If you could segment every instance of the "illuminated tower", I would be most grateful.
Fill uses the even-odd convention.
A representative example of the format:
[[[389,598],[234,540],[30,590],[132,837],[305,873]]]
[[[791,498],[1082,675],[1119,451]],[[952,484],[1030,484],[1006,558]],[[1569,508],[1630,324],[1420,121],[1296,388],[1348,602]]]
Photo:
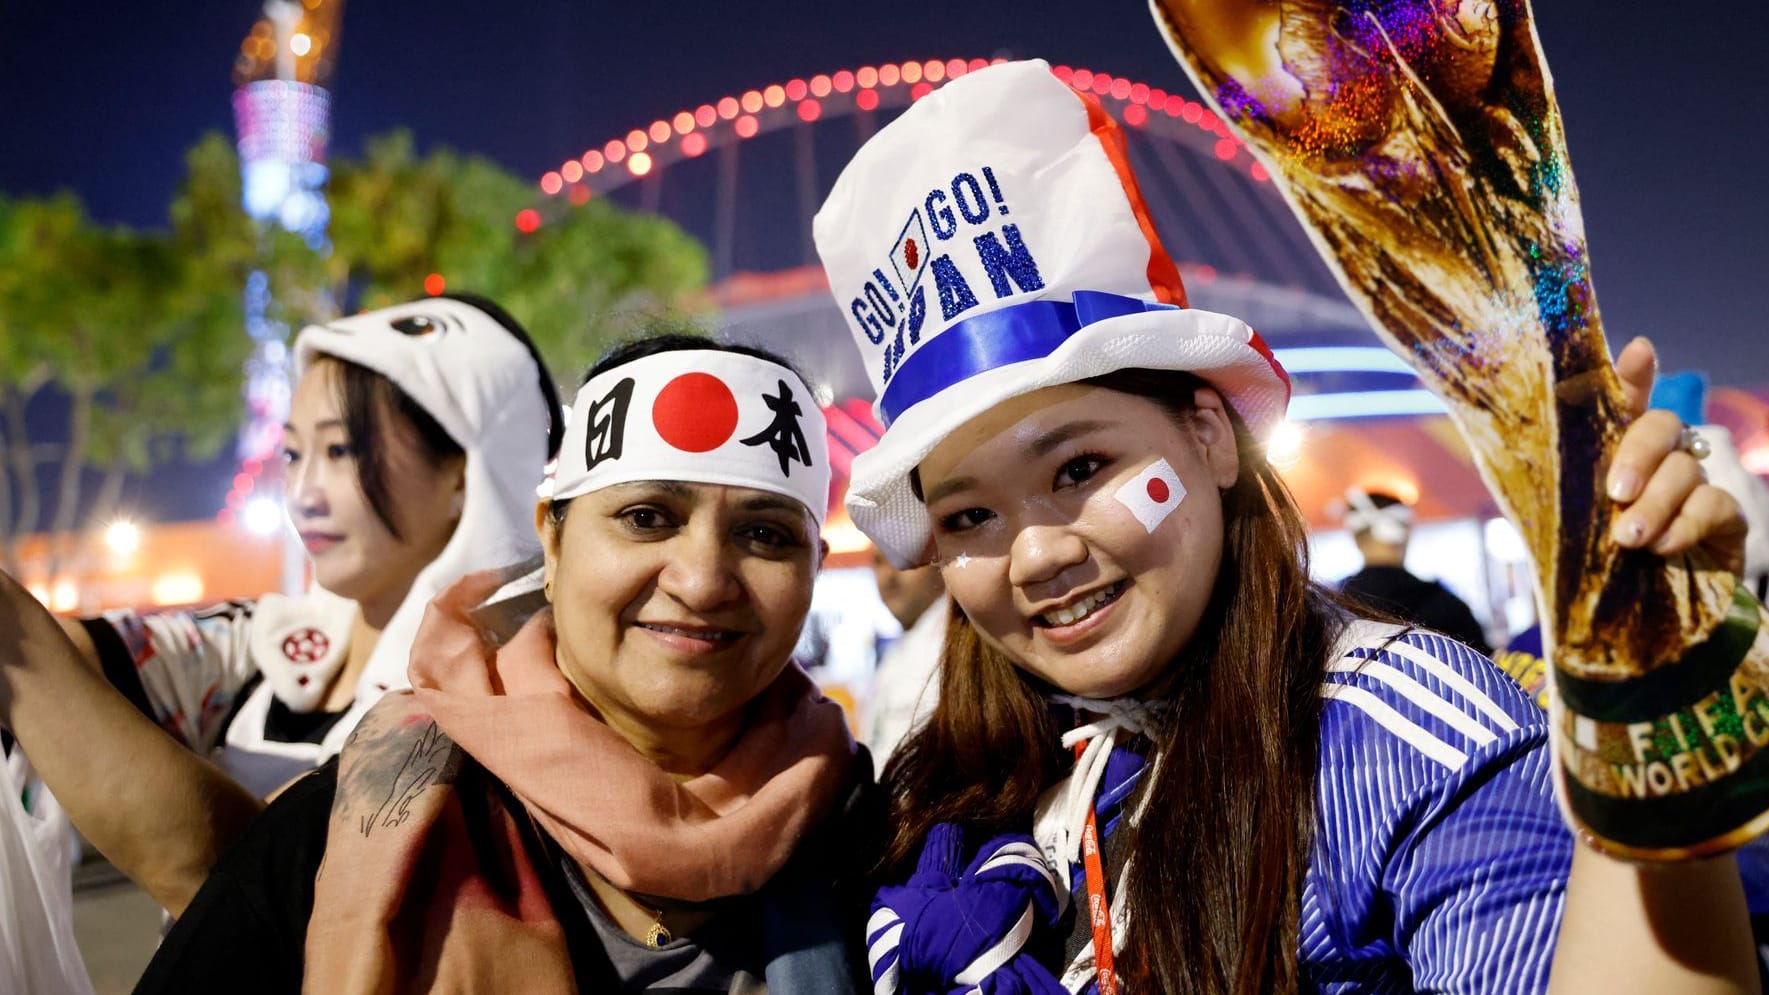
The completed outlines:
[[[335,61],[342,0],[266,0],[261,16],[243,42],[232,73],[236,87],[233,104],[242,174],[243,207],[255,220],[295,232],[317,251],[326,250],[329,212],[324,193],[331,99],[326,87]],[[241,466],[219,518],[228,523],[245,510],[257,478],[275,453],[288,410],[291,377],[287,327],[269,316],[272,288],[265,272],[254,272],[246,289],[246,330],[256,345],[246,369],[247,422],[236,449]],[[281,517],[253,506],[245,516],[247,525],[274,528]]]

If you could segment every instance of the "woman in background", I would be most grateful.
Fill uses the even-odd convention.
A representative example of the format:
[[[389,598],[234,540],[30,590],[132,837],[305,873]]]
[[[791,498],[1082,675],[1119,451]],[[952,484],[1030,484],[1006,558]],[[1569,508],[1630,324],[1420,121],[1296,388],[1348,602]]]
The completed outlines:
[[[519,561],[538,552],[527,520],[534,484],[560,437],[556,392],[523,328],[489,300],[458,297],[425,299],[309,327],[296,340],[297,381],[284,440],[288,516],[312,558],[314,587],[300,597],[272,594],[197,611],[150,614],[122,611],[59,625],[11,577],[0,577],[0,717],[83,834],[112,862],[175,914],[183,909],[233,835],[262,807],[258,799],[334,754],[370,706],[387,690],[404,686],[408,649],[427,600],[463,573]]]

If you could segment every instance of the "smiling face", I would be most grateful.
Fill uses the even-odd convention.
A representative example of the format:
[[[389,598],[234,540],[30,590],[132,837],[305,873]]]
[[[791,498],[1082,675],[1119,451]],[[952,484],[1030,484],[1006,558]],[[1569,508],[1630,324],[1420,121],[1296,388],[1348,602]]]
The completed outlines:
[[[1097,386],[1070,384],[1040,390],[1006,401],[948,436],[918,467],[945,586],[985,641],[1006,653],[1016,665],[1071,694],[1103,699],[1132,693],[1156,681],[1198,628],[1223,557],[1222,489],[1233,485],[1239,469],[1232,423],[1218,396],[1208,388],[1197,391],[1196,410],[1178,417],[1151,400]]]
[[[284,453],[289,515],[313,561],[315,581],[328,590],[361,604],[365,617],[383,623],[404,598],[416,576],[445,548],[459,515],[464,476],[464,459],[456,457],[432,463],[422,455],[415,428],[384,403],[372,415],[379,439],[353,440],[346,428],[338,384],[343,368],[338,360],[322,359],[311,364],[296,386],[284,435]],[[396,538],[372,506],[362,490],[356,454],[360,445],[380,445],[386,490],[386,510],[401,532]]]
[[[809,609],[820,544],[810,512],[793,499],[760,490],[711,484],[646,481],[609,486],[572,499],[561,523],[543,512],[540,525],[554,608],[558,664],[565,675],[610,726],[631,740],[666,741],[672,732],[702,734],[708,729],[741,721],[744,707],[775,679],[787,663]]]

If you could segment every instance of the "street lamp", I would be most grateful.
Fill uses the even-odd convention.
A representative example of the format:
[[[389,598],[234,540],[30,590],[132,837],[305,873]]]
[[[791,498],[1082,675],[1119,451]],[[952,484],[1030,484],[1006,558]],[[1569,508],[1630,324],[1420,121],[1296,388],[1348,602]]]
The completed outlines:
[[[119,519],[109,523],[104,532],[104,541],[107,548],[113,553],[119,556],[127,556],[136,552],[140,547],[142,536],[140,527],[132,521],[125,519]]]
[[[251,499],[244,507],[241,517],[242,523],[248,531],[258,535],[272,535],[280,529],[283,523],[283,508],[279,502],[271,498],[261,497]]]

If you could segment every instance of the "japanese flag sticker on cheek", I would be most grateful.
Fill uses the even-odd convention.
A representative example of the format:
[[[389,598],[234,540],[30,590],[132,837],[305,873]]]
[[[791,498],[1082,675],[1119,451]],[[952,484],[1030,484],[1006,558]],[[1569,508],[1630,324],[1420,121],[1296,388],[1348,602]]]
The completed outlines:
[[[1166,459],[1158,459],[1117,489],[1113,497],[1128,510],[1150,534],[1176,509],[1186,496],[1187,491]]]

